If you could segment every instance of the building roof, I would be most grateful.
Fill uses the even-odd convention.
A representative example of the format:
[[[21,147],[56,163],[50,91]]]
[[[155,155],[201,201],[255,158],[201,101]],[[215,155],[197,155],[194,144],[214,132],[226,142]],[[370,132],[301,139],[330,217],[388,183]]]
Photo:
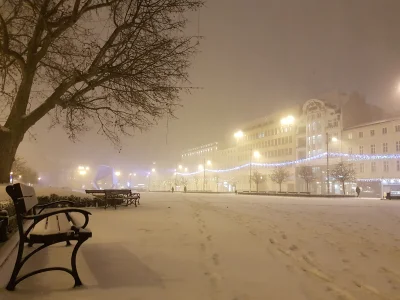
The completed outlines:
[[[364,127],[374,125],[381,124],[394,121],[400,121],[400,116],[398,117],[387,119],[379,120],[371,122],[359,124],[354,126],[348,127],[343,129],[345,132],[345,130],[349,130]]]

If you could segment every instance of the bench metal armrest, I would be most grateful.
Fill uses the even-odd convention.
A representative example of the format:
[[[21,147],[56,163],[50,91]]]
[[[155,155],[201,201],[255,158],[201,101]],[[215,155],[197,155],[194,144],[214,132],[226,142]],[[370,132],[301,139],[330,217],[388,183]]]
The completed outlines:
[[[64,209],[60,209],[56,211],[53,211],[41,214],[37,214],[28,216],[23,216],[23,219],[29,220],[33,220],[33,222],[24,233],[25,240],[27,240],[30,232],[35,226],[38,223],[42,220],[54,215],[61,214],[63,213],[66,214],[70,212],[77,212],[83,214],[85,217],[84,227],[83,225],[82,228],[86,227],[89,221],[89,215],[91,215],[91,213],[85,210],[77,208],[66,208]]]
[[[66,200],[60,200],[62,201],[58,201],[44,204],[39,204],[34,207],[37,208],[41,208],[41,209],[38,214],[39,214],[46,208],[54,205],[63,204],[67,204],[74,205],[74,202]]]
[[[33,215],[28,216],[24,216],[23,218],[29,220],[33,220],[34,222],[38,222],[48,217],[59,214],[65,213],[76,212],[80,213],[84,215],[86,219],[87,222],[89,218],[89,215],[91,215],[91,213],[85,210],[77,208],[64,208],[66,209],[62,209],[55,211],[51,211],[46,213]]]

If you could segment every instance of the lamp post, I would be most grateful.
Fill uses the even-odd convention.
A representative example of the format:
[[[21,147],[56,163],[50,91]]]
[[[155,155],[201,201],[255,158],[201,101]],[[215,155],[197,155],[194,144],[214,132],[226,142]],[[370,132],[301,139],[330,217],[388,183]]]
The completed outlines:
[[[326,132],[326,141],[327,155],[326,159],[327,169],[326,173],[327,175],[327,193],[329,196],[330,192],[330,187],[329,170],[329,134],[330,133]],[[332,137],[332,142],[336,142],[339,140],[335,137]]]
[[[203,193],[205,190],[205,181],[206,169],[206,165],[210,165],[209,166],[212,164],[210,160],[207,160],[207,163],[205,158],[204,157],[203,161],[203,165],[199,165],[199,170],[203,170]]]
[[[250,171],[249,176],[250,188],[249,192],[251,193],[252,185],[252,158],[254,154],[254,157],[258,159],[260,156],[260,155],[259,151],[254,151],[254,153],[252,149],[251,148],[250,161],[250,169],[249,167]]]

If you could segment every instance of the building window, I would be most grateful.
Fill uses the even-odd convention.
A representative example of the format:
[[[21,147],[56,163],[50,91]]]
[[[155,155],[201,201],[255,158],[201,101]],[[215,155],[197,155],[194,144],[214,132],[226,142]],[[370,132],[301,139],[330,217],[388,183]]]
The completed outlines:
[[[397,171],[400,171],[400,162],[398,159],[397,162]]]
[[[395,130],[396,132],[400,132],[400,125],[396,125],[395,128]]]
[[[348,149],[348,153],[351,154],[353,153],[352,148],[353,147],[349,147]]]
[[[383,153],[387,153],[388,151],[388,143],[383,143]]]
[[[363,146],[359,146],[359,153],[362,154],[363,154],[363,149],[364,151]]]
[[[363,132],[359,132],[359,138],[363,138]]]
[[[360,163],[360,173],[364,173],[364,163]]]
[[[382,134],[387,134],[387,128],[385,127],[383,128],[382,129]]]
[[[371,145],[371,154],[375,154],[376,152],[376,150],[375,145]]]
[[[375,134],[375,130],[370,130],[370,136],[374,136]]]
[[[348,133],[348,138],[350,141],[353,137],[352,133]]]
[[[383,166],[384,164],[384,172],[389,172],[389,162],[388,161],[384,161]]]
[[[400,152],[400,141],[397,141],[396,144],[396,151],[399,152]]]
[[[371,172],[375,172],[376,170],[376,162],[371,162]]]

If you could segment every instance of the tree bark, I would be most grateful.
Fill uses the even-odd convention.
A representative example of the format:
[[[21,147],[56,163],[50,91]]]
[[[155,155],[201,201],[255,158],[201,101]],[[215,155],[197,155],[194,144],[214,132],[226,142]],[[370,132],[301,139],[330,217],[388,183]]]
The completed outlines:
[[[306,191],[308,194],[309,190],[309,184],[310,183],[306,182]]]
[[[19,144],[20,144],[25,134],[21,131],[19,132],[7,131],[0,131],[0,183],[10,183],[10,174],[11,170]]]
[[[345,182],[342,182],[343,194],[344,196],[345,194]]]
[[[282,183],[279,183],[280,189],[280,193],[281,191],[282,193],[281,188]]]

